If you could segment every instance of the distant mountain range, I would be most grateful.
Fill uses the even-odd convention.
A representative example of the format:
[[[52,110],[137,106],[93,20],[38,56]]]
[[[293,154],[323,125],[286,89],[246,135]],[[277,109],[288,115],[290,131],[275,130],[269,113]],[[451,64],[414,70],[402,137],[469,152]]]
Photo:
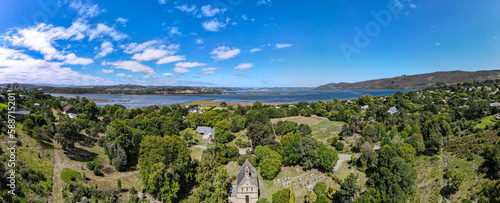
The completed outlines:
[[[500,79],[500,70],[493,70],[491,71],[478,71],[474,72],[460,71],[447,71],[430,73],[413,75],[403,75],[398,77],[372,80],[352,83],[340,82],[342,83],[331,83],[314,88],[313,90],[330,90],[375,89],[422,89],[434,86],[440,83],[448,84],[468,82]]]

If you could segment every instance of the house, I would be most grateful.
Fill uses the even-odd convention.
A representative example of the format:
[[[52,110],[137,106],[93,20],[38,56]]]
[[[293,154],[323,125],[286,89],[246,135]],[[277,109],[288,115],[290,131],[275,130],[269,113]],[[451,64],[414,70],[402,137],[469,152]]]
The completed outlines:
[[[63,108],[64,113],[68,114],[69,113],[74,113],[74,114],[78,113],[78,110],[72,105],[70,104],[66,106]]]
[[[71,118],[77,118],[78,116],[79,115],[72,113],[68,113],[70,114],[66,114]]]
[[[12,113],[17,119],[24,115],[29,115],[31,112],[27,110],[21,109],[17,109]]]
[[[40,106],[40,104],[39,103],[35,103],[32,105],[36,106]]]
[[[259,196],[259,181],[257,171],[247,159],[239,170],[237,177],[236,184],[232,184],[229,200],[232,202],[239,203],[254,203],[258,200]]]
[[[196,130],[196,132],[200,135],[198,136],[202,136],[202,140],[200,141],[203,143],[210,144],[212,143],[211,139],[212,140],[215,134],[213,128],[204,126],[198,126]]]
[[[360,107],[362,108],[360,109],[365,110],[369,108],[369,105],[365,105]]]
[[[197,107],[189,109],[189,113],[198,113],[199,111]]]
[[[500,105],[500,103],[498,102],[493,102],[495,103],[490,103],[490,107],[499,107]]]
[[[396,107],[392,107],[388,110],[388,114],[389,113],[392,115],[397,112],[398,112],[397,108]]]

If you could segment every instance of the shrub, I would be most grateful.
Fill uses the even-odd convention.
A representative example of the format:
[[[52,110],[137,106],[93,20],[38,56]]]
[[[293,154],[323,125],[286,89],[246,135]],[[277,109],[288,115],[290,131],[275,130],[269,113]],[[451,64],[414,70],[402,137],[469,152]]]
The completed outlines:
[[[73,183],[80,180],[81,176],[82,175],[78,172],[72,169],[68,168],[63,168],[62,172],[61,173],[61,179],[65,182],[69,184]]]

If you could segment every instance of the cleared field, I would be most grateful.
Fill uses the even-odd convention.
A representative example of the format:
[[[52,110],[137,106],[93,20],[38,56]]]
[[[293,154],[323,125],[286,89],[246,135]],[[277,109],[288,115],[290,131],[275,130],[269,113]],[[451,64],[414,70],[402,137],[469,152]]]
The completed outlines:
[[[342,127],[345,123],[341,122],[331,121],[326,118],[320,117],[314,115],[310,117],[299,116],[280,118],[270,119],[273,124],[279,121],[291,121],[296,122],[299,124],[307,124],[312,128],[312,132],[313,136],[319,139],[324,142],[326,142],[326,139],[336,136],[342,131]]]
[[[496,115],[492,115],[490,116],[489,116],[482,118],[480,123],[476,125],[477,128],[481,128],[483,129],[487,127],[488,126],[494,126],[496,121],[497,121],[496,119]]]

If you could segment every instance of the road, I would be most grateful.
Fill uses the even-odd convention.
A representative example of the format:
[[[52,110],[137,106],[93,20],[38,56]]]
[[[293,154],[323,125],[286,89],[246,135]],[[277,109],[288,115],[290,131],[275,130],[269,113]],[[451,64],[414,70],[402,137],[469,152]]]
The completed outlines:
[[[351,155],[349,154],[339,154],[339,159],[333,169],[333,171],[337,171],[340,167],[343,162],[346,161],[351,160]]]

